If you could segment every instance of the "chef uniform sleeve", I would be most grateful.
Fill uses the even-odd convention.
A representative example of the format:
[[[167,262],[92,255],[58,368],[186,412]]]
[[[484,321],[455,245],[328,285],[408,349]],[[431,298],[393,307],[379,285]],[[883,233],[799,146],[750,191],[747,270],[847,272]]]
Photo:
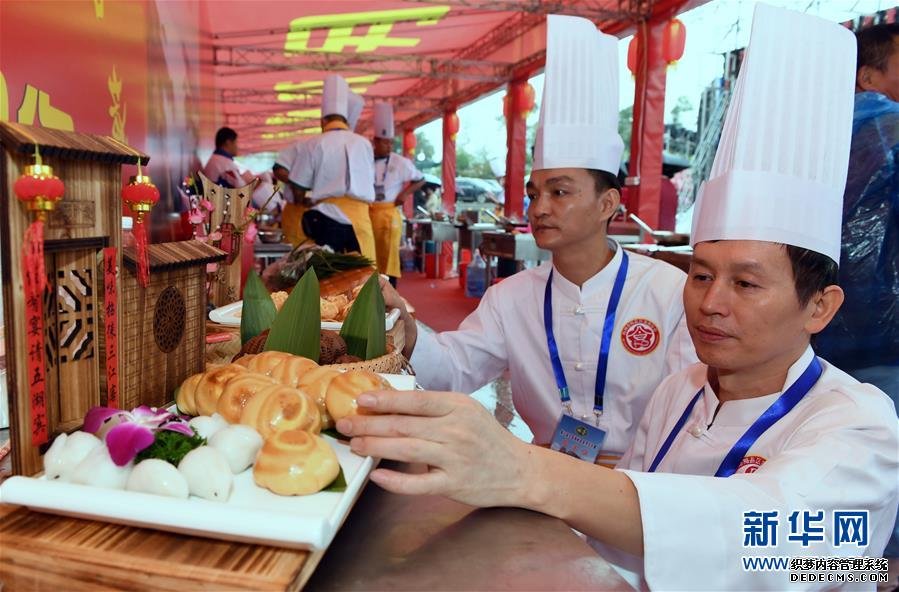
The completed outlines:
[[[817,393],[819,410],[786,438],[779,455],[766,461],[755,473],[734,475],[728,478],[624,471],[638,490],[644,541],[644,576],[650,589],[687,590],[769,590],[833,588],[833,582],[790,583],[788,571],[743,571],[743,556],[825,557],[840,556],[880,556],[892,531],[898,501],[897,421],[888,401],[871,387],[870,397],[850,399],[838,391]],[[868,510],[868,546],[834,545],[834,510]],[[778,512],[777,547],[744,547],[744,512]],[[791,512],[824,511],[825,540],[805,546],[788,540]],[[859,385],[864,392],[870,385]]]
[[[289,180],[300,187],[311,190],[314,186],[315,171],[316,163],[321,161],[321,149],[316,145],[315,147],[307,146],[312,141],[309,141],[297,146],[295,159],[289,173]]]
[[[416,344],[410,361],[416,372],[418,383],[426,389],[470,393],[500,377],[508,366],[508,355],[499,305],[498,286],[488,289],[476,310],[461,323],[458,330],[439,333],[434,333],[428,330],[419,330]]]

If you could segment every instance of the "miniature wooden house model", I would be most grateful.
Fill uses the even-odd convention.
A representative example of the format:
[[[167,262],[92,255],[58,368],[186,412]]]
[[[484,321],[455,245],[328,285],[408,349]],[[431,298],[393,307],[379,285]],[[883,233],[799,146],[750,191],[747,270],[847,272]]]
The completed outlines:
[[[205,364],[206,264],[223,260],[226,255],[223,251],[197,240],[178,242],[149,245],[150,282],[146,289],[140,286],[135,271],[137,254],[134,248],[124,248],[125,270],[122,275],[120,343],[119,356],[122,361],[120,407],[128,410],[140,405],[161,406],[173,400],[173,392],[188,376],[203,371]]]
[[[41,470],[41,451],[32,438],[34,430],[46,430],[50,437],[79,427],[88,408],[106,402],[107,353],[104,327],[98,316],[104,304],[105,287],[119,293],[119,276],[114,269],[120,265],[122,164],[135,164],[140,156],[144,164],[150,159],[111,138],[1,122],[0,139],[3,152],[0,161],[0,251],[2,275],[13,473],[31,475]],[[50,214],[44,226],[44,260],[48,285],[41,304],[43,315],[43,335],[31,335],[24,288],[22,250],[25,232],[32,220],[32,213],[16,197],[12,188],[26,166],[33,164],[34,144],[38,144],[44,161],[65,184],[65,195]],[[45,349],[45,424],[33,413],[28,366],[31,344]],[[111,358],[111,372],[121,371],[120,363]],[[121,322],[121,311],[116,311],[115,320]]]

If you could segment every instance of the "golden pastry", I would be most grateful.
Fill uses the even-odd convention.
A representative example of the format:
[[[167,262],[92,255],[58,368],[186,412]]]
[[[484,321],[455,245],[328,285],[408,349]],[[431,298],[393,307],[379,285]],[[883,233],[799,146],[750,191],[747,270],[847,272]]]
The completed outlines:
[[[211,415],[216,412],[217,404],[226,383],[233,377],[238,374],[248,372],[245,367],[235,364],[227,364],[211,369],[204,373],[199,382],[196,389],[196,411],[198,415]]]
[[[197,415],[196,404],[196,389],[204,373],[197,373],[185,379],[177,391],[175,397],[175,402],[180,413],[194,416]]]
[[[298,382],[297,386],[304,391],[315,401],[320,413],[322,424],[322,429],[329,429],[334,427],[334,422],[328,413],[326,405],[326,393],[331,380],[340,374],[338,370],[324,366],[320,366],[304,374]]]
[[[322,330],[320,336],[320,364],[330,364],[334,363],[336,359],[345,354],[347,350],[346,342],[341,338],[338,332],[327,330]]]
[[[326,405],[329,415],[335,422],[344,417],[356,414],[364,414],[365,412],[359,409],[357,403],[357,397],[363,393],[382,390],[392,390],[391,384],[377,374],[368,370],[350,370],[333,378],[328,387],[326,395]]]
[[[240,365],[245,367],[249,367],[248,366],[250,362],[257,354],[248,354],[244,355],[241,355],[239,358],[232,360],[232,363]]]
[[[239,423],[243,410],[251,399],[262,390],[278,382],[265,375],[252,372],[244,372],[233,377],[226,383],[217,404],[216,411],[229,423]]]
[[[339,474],[340,468],[337,456],[326,440],[319,436],[300,430],[290,430],[277,433],[267,439],[257,456],[253,469],[254,480],[256,484],[280,495],[303,495],[315,493],[330,485]]]
[[[274,304],[275,304],[276,310],[280,311],[287,299],[289,295],[286,291],[278,291],[271,294],[271,298]]]
[[[320,301],[320,307],[321,319],[324,321],[331,321],[336,320],[340,310],[339,307],[327,299],[321,298]]]
[[[270,376],[278,382],[287,386],[296,387],[299,380],[302,375],[311,370],[318,367],[318,364],[313,360],[300,356],[293,355],[281,362],[272,369]]]
[[[317,406],[312,398],[301,390],[279,384],[275,384],[263,389],[249,400],[241,415],[240,423],[252,427],[258,431],[263,438],[267,438],[276,432],[297,429],[318,433],[321,429],[321,417]]]
[[[292,356],[289,353],[277,351],[265,351],[256,355],[253,359],[248,362],[247,368],[251,371],[263,374],[270,375],[272,370],[279,364]]]

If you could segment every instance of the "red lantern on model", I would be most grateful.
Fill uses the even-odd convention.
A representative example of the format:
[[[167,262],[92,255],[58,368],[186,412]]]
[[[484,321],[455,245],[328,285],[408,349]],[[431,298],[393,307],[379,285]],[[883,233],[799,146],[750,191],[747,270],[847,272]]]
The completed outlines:
[[[29,211],[34,213],[35,219],[25,232],[23,251],[24,266],[23,271],[26,275],[26,285],[28,275],[32,277],[32,287],[36,293],[42,293],[46,286],[46,277],[43,248],[44,226],[50,211],[54,209],[57,202],[62,198],[65,189],[62,181],[54,175],[51,166],[43,165],[37,144],[35,144],[35,164],[26,166],[23,173],[16,181],[13,189],[18,199],[24,203]]]
[[[406,157],[411,159],[414,158],[415,150],[417,144],[417,140],[413,129],[408,129],[404,131],[403,142],[404,153]]]
[[[149,280],[148,240],[144,217],[160,199],[160,193],[149,177],[142,174],[140,162],[138,162],[138,175],[131,177],[128,185],[122,189],[122,199],[128,206],[135,216],[133,230],[138,258],[138,279],[143,287],[147,287]]]

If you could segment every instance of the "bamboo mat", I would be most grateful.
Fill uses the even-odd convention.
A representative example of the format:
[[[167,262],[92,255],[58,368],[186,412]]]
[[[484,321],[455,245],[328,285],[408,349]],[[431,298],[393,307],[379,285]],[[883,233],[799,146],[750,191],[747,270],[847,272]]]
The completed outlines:
[[[55,591],[150,590],[179,592],[198,590],[299,590],[311,574],[323,553],[228,542],[152,530],[38,513],[18,506],[0,505],[0,580],[3,590]]]

